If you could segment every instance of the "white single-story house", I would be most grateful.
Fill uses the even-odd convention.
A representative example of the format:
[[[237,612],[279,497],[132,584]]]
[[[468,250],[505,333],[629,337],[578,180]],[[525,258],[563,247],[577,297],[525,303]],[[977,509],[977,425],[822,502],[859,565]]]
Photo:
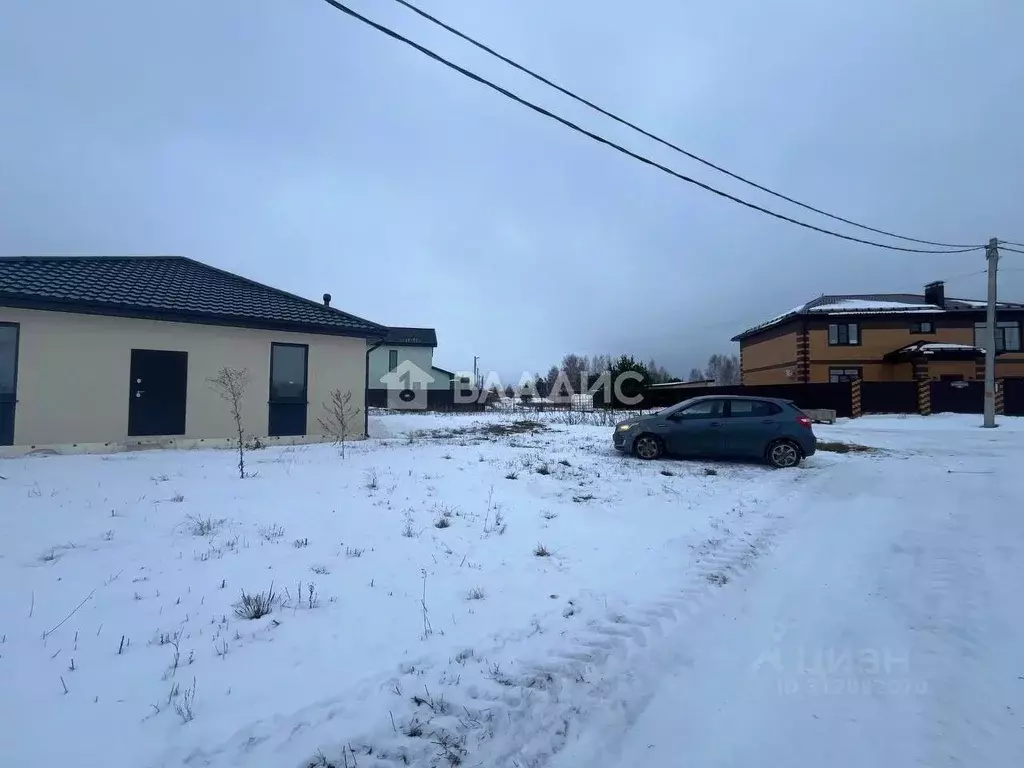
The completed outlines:
[[[235,430],[229,405],[210,381],[226,368],[247,373],[248,382],[240,404],[245,434],[271,443],[316,441],[324,438],[320,422],[334,390],[351,394],[352,437],[365,436],[365,399],[368,349],[388,336],[385,327],[330,307],[328,294],[322,302],[309,300],[184,257],[0,257],[0,447],[0,452],[13,453],[42,448],[64,451],[113,450],[151,445],[184,447],[227,441]]]
[[[421,390],[438,393],[438,402],[444,399],[444,395],[453,391],[454,373],[433,365],[433,352],[437,345],[436,331],[431,328],[388,327],[386,336],[380,344],[373,347],[369,354],[368,399],[371,406],[384,406],[388,404],[388,399],[406,391],[414,393]]]

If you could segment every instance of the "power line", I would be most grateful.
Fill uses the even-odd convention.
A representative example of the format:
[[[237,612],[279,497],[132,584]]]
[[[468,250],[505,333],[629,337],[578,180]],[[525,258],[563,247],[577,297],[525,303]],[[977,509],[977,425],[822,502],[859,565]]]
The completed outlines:
[[[1024,250],[1020,250],[1012,248],[1005,247],[1001,242],[999,248],[1001,252],[1011,252],[1020,254],[1024,254]]]
[[[407,0],[394,0],[399,4],[468,43],[500,60],[517,70],[613,120],[632,129],[649,138],[706,166],[759,190],[805,209],[858,228],[897,239],[945,248],[970,248],[963,244],[950,244],[909,237],[865,225],[807,204],[766,187],[701,157],[584,98],[508,57],[428,13]]]
[[[935,254],[955,254],[984,249],[982,245],[948,250],[921,249],[890,245],[843,234],[798,220],[742,199],[685,175],[588,130],[450,61],[442,56],[385,26],[368,19],[337,0],[324,0],[327,4],[386,35],[415,49],[421,53],[470,79],[488,87],[510,99],[575,131],[632,158],[681,180],[699,187],[723,198],[789,223],[848,241],[899,252]]]
[[[947,278],[944,278],[944,282],[951,282],[951,281],[968,277],[987,274],[987,270],[979,270],[979,271],[968,273]],[[999,267],[999,274],[1010,272],[1024,272],[1024,268],[1016,267]]]
[[[1000,240],[999,239],[998,244],[1000,247],[1006,245],[1010,246],[1014,246],[1024,248],[1024,243],[1019,243],[1010,241]]]
[[[968,273],[953,276],[949,277],[943,278],[943,282],[953,282],[951,281],[962,279],[979,275],[986,274],[988,270],[979,270]]]

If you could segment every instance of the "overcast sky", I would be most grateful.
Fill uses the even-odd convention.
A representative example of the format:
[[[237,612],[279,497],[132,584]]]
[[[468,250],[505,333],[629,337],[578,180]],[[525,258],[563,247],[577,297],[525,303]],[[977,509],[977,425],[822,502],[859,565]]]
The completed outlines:
[[[0,16],[0,250],[4,254],[85,253],[184,254],[311,298],[330,291],[335,306],[381,323],[436,327],[440,341],[434,363],[452,369],[471,368],[473,354],[504,375],[547,368],[565,353],[633,353],[683,375],[713,352],[734,350],[733,333],[822,293],[917,290],[930,279],[948,279],[947,295],[975,297],[984,293],[983,254],[927,256],[876,250],[798,229],[717,198],[574,134],[343,15],[320,0],[7,0]],[[696,1],[690,0],[417,0],[422,7],[565,86],[708,159],[800,199],[877,227],[944,242],[982,242],[993,236],[1024,242],[1024,3],[1019,0]],[[420,19],[391,0],[348,0],[352,6],[517,92],[701,180],[826,226],[830,223],[723,177],[555,94]],[[1002,297],[1024,301],[1024,255],[1006,254]]]

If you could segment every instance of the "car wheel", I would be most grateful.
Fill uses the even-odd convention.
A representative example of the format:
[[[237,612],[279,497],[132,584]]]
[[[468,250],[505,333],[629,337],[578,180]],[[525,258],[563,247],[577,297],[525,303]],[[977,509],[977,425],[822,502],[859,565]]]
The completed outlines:
[[[787,440],[779,440],[770,444],[767,450],[767,458],[770,465],[776,468],[791,468],[798,465],[802,457],[802,453],[800,449],[794,442]]]
[[[663,443],[657,436],[645,434],[635,439],[634,446],[634,453],[640,458],[646,460],[651,460],[656,459],[661,456],[664,450]]]

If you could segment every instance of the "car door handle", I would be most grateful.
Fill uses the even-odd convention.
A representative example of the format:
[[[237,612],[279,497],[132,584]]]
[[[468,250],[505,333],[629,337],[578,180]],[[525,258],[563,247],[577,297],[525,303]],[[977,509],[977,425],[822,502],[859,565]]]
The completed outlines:
[[[760,423],[765,424],[774,424],[776,423],[774,419],[765,419]]]
[[[713,421],[709,423],[710,428],[711,427],[719,427],[721,426],[721,422]]]

